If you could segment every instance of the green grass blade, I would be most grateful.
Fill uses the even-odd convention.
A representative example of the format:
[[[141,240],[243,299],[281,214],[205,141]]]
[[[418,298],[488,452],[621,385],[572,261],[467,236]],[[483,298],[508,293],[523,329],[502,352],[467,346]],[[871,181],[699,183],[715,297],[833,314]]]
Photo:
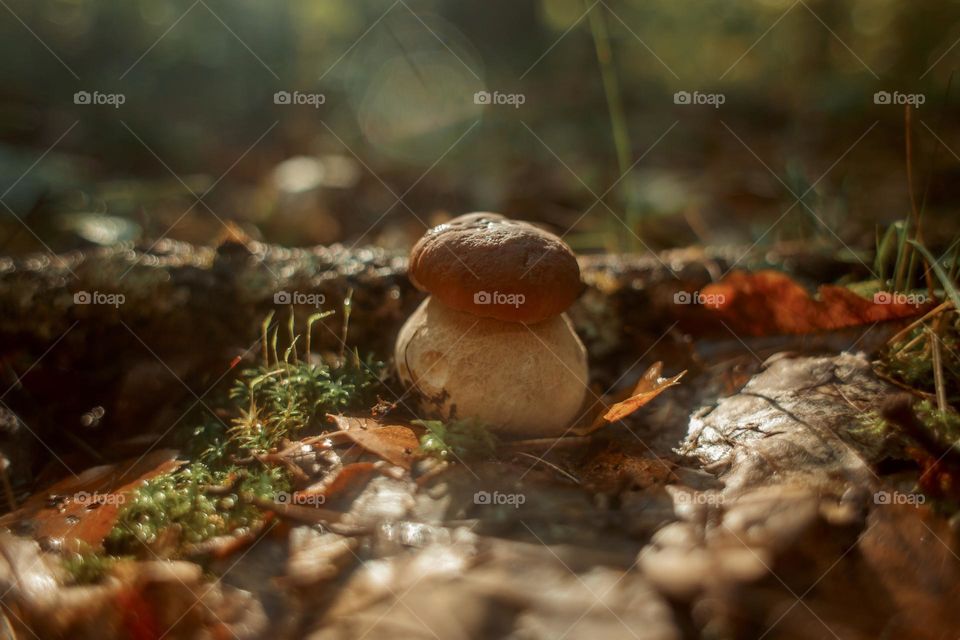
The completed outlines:
[[[956,309],[960,310],[960,293],[953,282],[940,264],[926,248],[922,245],[913,240],[909,240],[909,243],[915,247],[926,259],[940,280],[944,288],[945,292],[951,299]]]

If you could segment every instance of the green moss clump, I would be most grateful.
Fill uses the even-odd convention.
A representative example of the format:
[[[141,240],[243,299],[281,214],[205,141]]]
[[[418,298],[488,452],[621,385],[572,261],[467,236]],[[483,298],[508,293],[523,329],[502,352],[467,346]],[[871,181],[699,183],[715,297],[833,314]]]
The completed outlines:
[[[362,360],[356,352],[341,356],[333,366],[311,358],[309,334],[311,325],[329,312],[309,317],[304,361],[297,357],[292,315],[289,325],[289,345],[281,359],[277,352],[277,330],[270,331],[271,314],[263,324],[264,364],[242,371],[230,390],[215,406],[232,418],[229,428],[219,417],[208,413],[199,425],[184,433],[182,451],[193,462],[177,471],[152,478],[134,491],[118,514],[118,520],[104,542],[110,553],[142,554],[144,547],[169,545],[177,549],[262,523],[263,514],[252,502],[253,497],[273,501],[279,493],[291,491],[291,475],[287,467],[266,462],[260,457],[278,448],[285,439],[295,440],[308,427],[328,428],[322,420],[325,414],[370,407],[375,401],[384,364],[372,359]],[[212,487],[228,487],[227,494]]]
[[[453,457],[457,459],[468,458],[491,457],[496,453],[498,440],[486,426],[474,420],[454,420],[447,423],[437,420],[417,420],[412,422],[423,427],[427,430],[420,440],[420,449],[423,454],[442,459]]]
[[[870,410],[859,414],[856,418],[857,425],[849,430],[856,436],[870,438],[882,438],[888,434],[890,426],[888,422],[875,410]]]
[[[195,544],[219,535],[225,535],[242,527],[255,526],[262,521],[262,512],[249,502],[251,497],[273,500],[278,493],[290,491],[290,482],[286,470],[277,467],[263,468],[243,475],[228,495],[214,495],[206,491],[212,486],[225,486],[235,480],[227,471],[211,471],[206,464],[198,462],[179,470],[153,478],[136,490],[121,510],[115,525],[105,540],[105,547],[112,553],[141,553],[144,545],[151,547],[157,544],[162,536],[170,535],[163,542],[178,547],[183,544]]]
[[[284,363],[271,367],[264,366],[244,371],[230,392],[230,398],[236,402],[242,412],[229,436],[239,448],[255,451],[268,450],[276,445],[284,438],[291,438],[326,414],[368,407],[374,403],[384,364],[373,360],[362,361],[353,354],[337,367],[302,362]]]
[[[69,583],[75,585],[83,585],[99,583],[121,559],[91,552],[70,554],[63,558],[62,566],[68,575]]]
[[[932,434],[941,442],[949,444],[960,442],[960,415],[952,411],[940,411],[930,400],[925,400],[917,405],[916,412],[917,416]]]

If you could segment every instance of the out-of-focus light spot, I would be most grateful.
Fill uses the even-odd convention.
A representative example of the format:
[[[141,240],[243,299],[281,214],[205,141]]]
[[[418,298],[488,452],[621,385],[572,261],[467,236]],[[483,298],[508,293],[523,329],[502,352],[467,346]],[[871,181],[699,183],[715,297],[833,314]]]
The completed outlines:
[[[289,158],[276,166],[272,174],[272,181],[277,190],[285,194],[295,194],[302,193],[322,187],[342,189],[354,187],[360,178],[359,167],[355,160],[346,156],[334,154],[329,154],[320,157],[308,156],[297,156]]]
[[[461,131],[443,132],[452,126],[478,118],[483,107],[475,103],[474,94],[484,88],[464,66],[451,56],[447,60],[436,54],[422,54],[409,57],[395,57],[389,60],[371,80],[358,114],[361,128],[369,143],[386,153],[414,160],[435,160],[460,135]]]
[[[127,219],[114,216],[91,213],[68,214],[61,218],[60,224],[62,228],[73,232],[78,236],[88,241],[99,245],[108,246],[122,242],[132,240],[139,236],[140,228],[137,224]]]
[[[325,171],[323,165],[318,158],[306,156],[296,156],[282,162],[274,169],[272,178],[274,184],[278,190],[284,193],[302,193],[322,186]]]

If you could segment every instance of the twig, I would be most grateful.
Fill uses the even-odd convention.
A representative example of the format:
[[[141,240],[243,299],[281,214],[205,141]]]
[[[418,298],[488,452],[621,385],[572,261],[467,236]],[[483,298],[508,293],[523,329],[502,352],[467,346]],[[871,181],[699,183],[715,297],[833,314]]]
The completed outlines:
[[[948,408],[943,370],[941,349],[940,348],[940,341],[935,331],[927,329],[932,352],[932,361],[934,380],[938,409],[942,412]]]
[[[556,471],[557,472],[566,477],[576,484],[581,484],[580,480],[568,472],[557,465],[550,462],[542,458],[526,452],[518,452],[518,455],[525,456],[533,459]]]
[[[590,442],[590,436],[561,436],[554,438],[541,438],[510,441],[500,443],[499,448],[509,451],[518,451],[528,449],[534,449],[571,448],[581,446]]]
[[[929,319],[954,306],[952,300],[947,300],[936,307],[923,316],[913,322],[890,338],[887,344],[892,345],[900,340],[911,331]]]
[[[914,388],[880,371],[874,371],[878,378],[907,392],[910,394],[920,398],[928,400],[935,399],[935,395]]]

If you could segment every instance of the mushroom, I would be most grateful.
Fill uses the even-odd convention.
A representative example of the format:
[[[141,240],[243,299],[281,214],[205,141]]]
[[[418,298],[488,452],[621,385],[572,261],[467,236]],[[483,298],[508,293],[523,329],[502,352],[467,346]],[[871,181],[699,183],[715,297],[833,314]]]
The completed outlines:
[[[582,291],[579,269],[574,253],[556,236],[524,222],[510,220],[494,212],[466,214],[429,230],[411,251],[408,274],[415,286],[430,293],[401,329],[396,343],[395,358],[400,379],[416,393],[421,410],[442,419],[474,419],[502,435],[521,437],[544,437],[562,434],[579,416],[587,389],[587,353],[564,312]]]

